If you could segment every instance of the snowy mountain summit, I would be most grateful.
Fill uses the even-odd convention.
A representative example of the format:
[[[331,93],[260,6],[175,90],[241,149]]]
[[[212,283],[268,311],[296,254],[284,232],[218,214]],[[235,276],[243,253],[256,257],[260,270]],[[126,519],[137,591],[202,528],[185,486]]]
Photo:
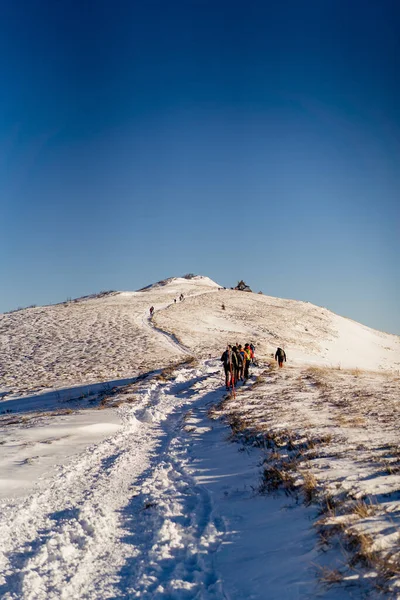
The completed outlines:
[[[145,287],[140,289],[139,291],[147,291],[166,286],[179,288],[186,289],[191,289],[205,287],[220,288],[221,286],[209,278],[205,276],[195,275],[188,275],[183,277],[171,277],[149,285]]]
[[[167,366],[188,355],[200,358],[220,355],[227,344],[254,342],[259,357],[270,357],[278,345],[283,347],[291,364],[320,364],[337,367],[395,371],[400,369],[400,337],[383,333],[337,315],[326,309],[304,302],[222,288],[207,276],[168,278],[136,292],[121,292],[50,306],[31,308],[0,316],[0,394],[26,394],[36,390],[133,377],[154,369]],[[155,310],[151,321],[149,311],[152,305]]]

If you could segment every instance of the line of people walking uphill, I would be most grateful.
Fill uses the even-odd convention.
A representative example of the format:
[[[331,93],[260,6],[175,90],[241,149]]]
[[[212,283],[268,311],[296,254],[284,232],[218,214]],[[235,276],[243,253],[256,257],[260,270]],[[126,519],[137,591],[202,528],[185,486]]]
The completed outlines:
[[[228,345],[221,357],[225,373],[225,385],[227,390],[236,386],[239,381],[246,381],[249,377],[249,367],[252,362],[256,364],[254,356],[255,348],[253,344],[246,343],[243,349],[239,343],[235,346]],[[275,354],[274,359],[278,362],[279,368],[283,368],[283,362],[286,362],[287,358],[285,352],[282,348],[278,347]]]
[[[255,349],[253,344],[246,343],[242,349],[242,345],[238,344],[235,346],[228,345],[221,357],[223,363],[225,374],[225,385],[227,390],[237,385],[238,381],[246,381],[249,377],[249,370],[250,364],[254,359],[254,353]]]

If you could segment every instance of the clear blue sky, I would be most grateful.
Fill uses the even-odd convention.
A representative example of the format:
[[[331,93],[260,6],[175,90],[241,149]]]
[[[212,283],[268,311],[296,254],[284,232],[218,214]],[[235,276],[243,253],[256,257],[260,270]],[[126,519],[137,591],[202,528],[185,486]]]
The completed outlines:
[[[0,312],[27,305],[51,303],[106,289],[133,290],[163,278],[192,272],[206,275],[228,287],[242,278],[255,290],[276,296],[307,300],[379,329],[400,334],[400,6],[398,1],[332,0],[233,1],[205,0],[160,1],[112,0],[3,0],[0,4]]]

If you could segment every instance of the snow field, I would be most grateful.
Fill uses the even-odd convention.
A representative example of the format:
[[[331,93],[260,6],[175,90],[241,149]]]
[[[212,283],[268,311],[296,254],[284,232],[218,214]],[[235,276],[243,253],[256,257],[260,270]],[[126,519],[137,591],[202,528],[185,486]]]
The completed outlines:
[[[309,303],[231,290],[221,290],[213,293],[188,297],[185,306],[172,304],[164,310],[155,313],[154,322],[160,328],[175,332],[181,342],[195,356],[207,357],[211,354],[218,357],[227,343],[235,344],[253,341],[257,349],[257,357],[268,359],[278,346],[285,348],[292,364],[312,364],[348,368],[390,371],[400,373],[400,337],[379,332]],[[221,309],[224,302],[225,310]]]
[[[153,598],[221,600],[325,598],[330,599],[373,597],[378,592],[391,599],[398,592],[400,452],[398,442],[400,339],[363,326],[307,303],[221,289],[206,277],[192,280],[170,279],[134,293],[126,292],[0,316],[0,394],[4,410],[0,425],[5,436],[0,445],[0,479],[24,497],[5,495],[0,502],[0,597],[6,600]],[[240,386],[236,398],[224,396],[220,356],[227,343],[255,341],[260,365],[246,385]],[[114,417],[105,411],[75,412],[90,406],[102,389],[118,384],[125,386],[113,392]],[[279,344],[287,350],[288,362],[281,371],[269,359]],[[200,359],[214,354],[218,359],[171,367],[192,355]],[[83,449],[85,413],[95,420],[86,423],[86,443]],[[132,384],[138,374],[147,374],[147,379]],[[154,317],[149,319],[149,306],[157,308]],[[70,411],[60,411],[60,405],[72,407]],[[184,301],[173,302],[184,292]]]
[[[199,357],[219,356],[227,343],[254,341],[257,347],[258,356],[267,359],[278,345],[284,347],[295,364],[312,364],[400,372],[400,337],[379,332],[334,314],[326,309],[308,303],[237,291],[218,289],[218,285],[204,276],[189,280],[178,278],[148,287],[145,291],[116,293],[97,298],[84,299],[59,305],[27,309],[0,316],[0,398],[32,394],[47,390],[126,379],[178,362],[185,354]],[[155,306],[154,318],[149,319],[149,306]],[[173,302],[183,293],[185,297],[184,302]]]
[[[226,425],[208,419],[208,410],[223,398],[222,377],[219,361],[208,361],[198,367],[180,367],[168,380],[156,379],[134,386],[136,402],[120,406],[121,428],[111,436],[85,450],[39,481],[27,498],[2,500],[0,508],[1,563],[0,596],[6,600],[78,599],[113,598],[229,599],[262,598],[267,589],[270,598],[286,597],[297,598],[316,590],[316,581],[310,558],[318,559],[315,547],[316,534],[310,528],[308,509],[300,506],[295,514],[287,508],[287,498],[268,499],[258,494],[260,453],[242,453],[236,444],[228,443]],[[291,559],[286,561],[289,543]]]
[[[119,295],[100,299],[28,310],[0,316],[0,360],[1,380],[5,391],[21,394],[31,393],[50,388],[69,387],[73,385],[131,377],[156,366],[157,345],[137,321],[137,314],[132,308],[132,300]],[[142,314],[146,308],[139,303]],[[138,301],[134,304],[138,309]]]
[[[106,409],[101,411],[95,410],[89,410],[65,414],[55,411],[50,418],[47,413],[31,414],[29,420],[10,418],[17,422],[12,425],[7,425],[7,420],[0,419],[0,498],[24,495],[38,478],[47,474],[55,465],[63,463],[69,457],[84,449],[88,446],[109,436],[120,428],[121,421],[115,411]]]
[[[289,367],[282,369],[268,369],[260,376],[252,389],[242,388],[236,398],[227,398],[215,413],[229,421],[237,439],[262,449],[265,456],[260,490],[275,494],[282,490],[295,499],[318,507],[319,515],[315,522],[320,546],[329,558],[326,569],[321,571],[321,581],[333,576],[345,591],[349,586],[360,585],[366,594],[383,593],[395,598],[400,591],[400,577],[398,567],[400,560],[400,449],[398,435],[400,377],[385,374],[312,367],[305,368]]]
[[[200,373],[192,369],[172,383],[147,384],[138,392],[139,400],[135,405],[123,405],[120,409],[123,424],[119,432],[87,450],[56,471],[52,478],[39,481],[36,491],[25,499],[2,502],[0,527],[1,545],[1,571],[0,596],[6,600],[18,598],[111,598],[122,585],[114,589],[114,583],[122,578],[117,573],[128,559],[135,558],[135,576],[132,583],[132,573],[124,581],[133,597],[149,597],[165,588],[191,590],[206,583],[208,587],[215,585],[213,569],[195,566],[202,563],[202,554],[216,546],[218,536],[212,524],[208,524],[208,503],[204,491],[198,496],[198,488],[174,454],[172,441],[176,430],[181,431],[181,415],[173,415],[195,392],[190,387],[208,378],[208,367]],[[133,490],[142,476],[140,498],[154,498],[141,503],[137,513],[144,517],[144,529],[134,531],[138,542],[124,542],[124,538],[131,535],[118,516],[136,496]],[[160,572],[160,564],[169,560],[175,567]],[[146,515],[150,515],[152,535],[147,535]],[[153,456],[158,459],[154,471],[150,468]],[[188,519],[183,516],[190,505],[192,517]],[[220,384],[219,374],[213,379],[212,387]],[[137,511],[132,508],[133,513],[128,511],[130,520]],[[164,447],[165,461],[159,458]],[[199,394],[205,392],[201,384]],[[148,470],[151,475],[143,477]]]

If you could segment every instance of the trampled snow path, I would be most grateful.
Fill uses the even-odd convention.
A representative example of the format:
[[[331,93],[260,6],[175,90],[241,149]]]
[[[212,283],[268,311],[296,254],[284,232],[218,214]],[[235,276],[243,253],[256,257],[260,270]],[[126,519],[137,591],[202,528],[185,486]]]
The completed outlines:
[[[180,366],[171,380],[156,378],[134,387],[129,402],[118,408],[123,423],[121,428],[110,437],[78,454],[47,477],[40,480],[32,493],[23,499],[6,499],[0,503],[0,597],[5,600],[96,600],[125,598],[187,600],[307,599],[322,595],[325,600],[339,600],[341,591],[318,591],[314,564],[320,562],[312,523],[316,511],[285,497],[267,498],[256,492],[260,479],[260,452],[228,441],[229,429],[225,424],[208,418],[208,409],[223,398],[224,392],[220,363],[207,361],[196,367]]]
[[[188,434],[182,429],[182,410],[214,393],[221,383],[220,374],[213,374],[215,367],[205,366],[201,369],[183,369],[174,382],[156,382],[144,384],[137,392],[137,403],[120,408],[123,425],[118,433],[87,450],[56,471],[52,478],[40,481],[35,492],[24,500],[2,503],[0,520],[1,561],[0,597],[7,599],[158,597],[166,589],[174,590],[172,597],[196,597],[197,591],[204,598],[224,598],[212,561],[212,550],[217,547],[221,533],[212,519],[210,500],[205,489],[199,487],[188,471],[177,449],[179,436]]]
[[[147,313],[142,316],[141,321],[142,326],[146,329],[156,332],[166,344],[176,352],[177,350],[184,355],[192,355],[191,351],[179,341],[175,335],[164,330],[156,326],[151,317]],[[170,303],[164,306],[163,308],[167,308],[172,304]]]

